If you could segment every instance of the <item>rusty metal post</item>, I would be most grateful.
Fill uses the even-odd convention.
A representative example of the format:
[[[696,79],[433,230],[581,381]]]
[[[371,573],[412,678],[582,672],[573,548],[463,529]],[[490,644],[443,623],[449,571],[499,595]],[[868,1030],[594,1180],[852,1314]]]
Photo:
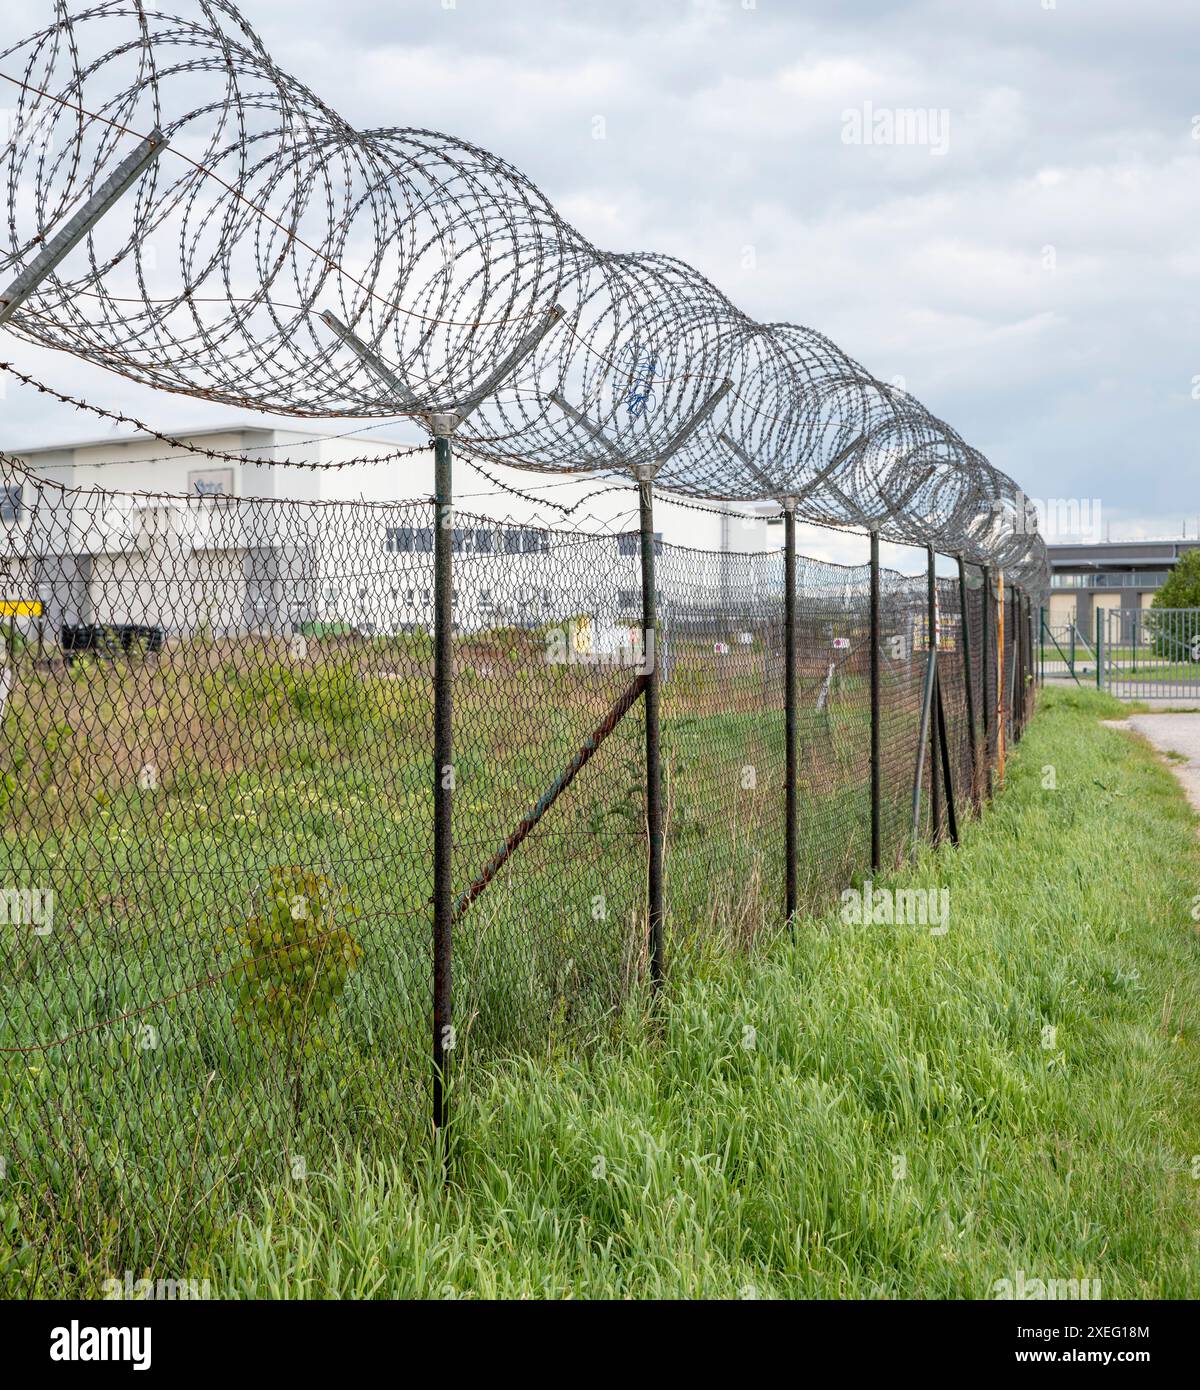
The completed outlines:
[[[433,941],[433,1124],[445,1137],[447,1155],[449,1150],[449,1063],[454,1044],[452,1017],[452,824],[454,777],[452,731],[453,517],[452,494],[452,448],[449,433],[435,434],[434,630]]]
[[[798,789],[796,634],[796,523],[794,498],[788,497],[783,500],[785,529],[785,596],[784,611],[785,643],[785,856],[785,919],[793,933],[798,893]]]
[[[663,842],[660,748],[660,684],[653,506],[653,481],[656,468],[640,467],[636,470],[639,500],[644,670],[647,678],[645,689],[645,742],[648,867],[647,893],[649,970],[652,987],[659,989],[664,975]]]
[[[941,710],[937,699],[938,681],[937,659],[938,655],[938,624],[939,620],[936,573],[936,558],[932,546],[927,548],[927,613],[929,660],[934,670],[934,682],[930,713],[930,795],[931,843],[940,843],[942,828],[942,789],[940,781],[939,747]]]
[[[957,556],[959,584],[961,645],[968,730],[968,746],[971,771],[969,794],[972,805],[978,805],[979,778],[979,765],[969,615],[969,591],[967,586],[965,561],[961,553]]]
[[[881,604],[880,541],[878,529],[872,528],[870,535],[870,769],[871,776],[870,789],[871,858],[872,872],[879,872],[882,860],[881,829],[881,732],[880,728],[881,664]]]

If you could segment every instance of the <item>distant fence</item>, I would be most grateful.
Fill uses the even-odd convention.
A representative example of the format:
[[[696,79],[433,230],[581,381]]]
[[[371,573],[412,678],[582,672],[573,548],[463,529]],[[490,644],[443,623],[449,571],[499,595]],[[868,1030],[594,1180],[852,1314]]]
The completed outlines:
[[[174,498],[66,489],[26,475],[3,572],[0,782],[3,1007],[0,1034],[5,1190],[21,1215],[7,1258],[10,1283],[51,1266],[63,1287],[87,1278],[48,1238],[66,1215],[84,1250],[108,1231],[131,1269],[146,1265],[184,1214],[232,1212],[258,1184],[303,1179],[345,1146],[388,1153],[429,1133],[449,1121],[450,1082],[482,1054],[582,1039],[606,1028],[632,991],[660,983],[674,950],[699,941],[733,949],[827,904],[844,886],[905,859],[920,841],[947,839],[981,803],[1032,706],[1033,630],[1026,597],[971,564],[955,578],[907,577],[872,564],[850,568],[796,556],[791,519],[783,552],[716,553],[456,515],[449,666],[439,654],[434,618],[440,592],[428,500],[382,504]],[[434,844],[448,830],[448,878],[439,884]],[[437,730],[439,692],[452,724]]]
[[[1200,608],[1132,608],[1110,607],[1097,612],[1095,638],[1098,659],[1095,664],[1097,685],[1118,697],[1128,699],[1200,698]]]

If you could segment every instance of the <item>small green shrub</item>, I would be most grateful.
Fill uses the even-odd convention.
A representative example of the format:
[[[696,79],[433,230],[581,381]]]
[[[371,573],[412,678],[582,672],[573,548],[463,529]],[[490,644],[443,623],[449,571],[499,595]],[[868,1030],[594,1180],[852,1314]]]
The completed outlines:
[[[286,1044],[290,1053],[303,1055],[320,1045],[323,1027],[328,1023],[349,976],[361,959],[362,949],[350,929],[337,923],[339,915],[358,915],[332,890],[325,876],[298,867],[273,868],[263,908],[238,928],[228,929],[236,934],[243,954],[232,975],[238,986],[238,1008],[234,1020],[256,1032],[261,1038]]]

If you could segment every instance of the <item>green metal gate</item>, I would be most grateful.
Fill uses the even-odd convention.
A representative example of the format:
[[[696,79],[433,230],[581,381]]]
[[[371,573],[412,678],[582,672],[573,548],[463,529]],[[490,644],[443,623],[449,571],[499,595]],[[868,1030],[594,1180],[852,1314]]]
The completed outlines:
[[[1120,698],[1200,698],[1200,608],[1176,609],[1110,608],[1096,613],[1098,653],[1097,684]]]
[[[1042,678],[1074,678],[1077,684],[1084,678],[1095,678],[1095,635],[1083,633],[1075,622],[1052,626],[1047,620],[1043,609],[1041,625],[1041,647],[1040,666]]]

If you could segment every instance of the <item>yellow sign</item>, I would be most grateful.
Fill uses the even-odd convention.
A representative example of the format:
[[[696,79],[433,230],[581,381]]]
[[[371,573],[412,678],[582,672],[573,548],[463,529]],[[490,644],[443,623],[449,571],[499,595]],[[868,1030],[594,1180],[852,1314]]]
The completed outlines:
[[[581,615],[570,620],[569,629],[572,649],[576,655],[589,655],[593,649],[593,635],[592,620],[590,615]]]
[[[38,600],[0,600],[0,617],[28,616],[37,617],[42,616],[43,608],[42,602]]]

